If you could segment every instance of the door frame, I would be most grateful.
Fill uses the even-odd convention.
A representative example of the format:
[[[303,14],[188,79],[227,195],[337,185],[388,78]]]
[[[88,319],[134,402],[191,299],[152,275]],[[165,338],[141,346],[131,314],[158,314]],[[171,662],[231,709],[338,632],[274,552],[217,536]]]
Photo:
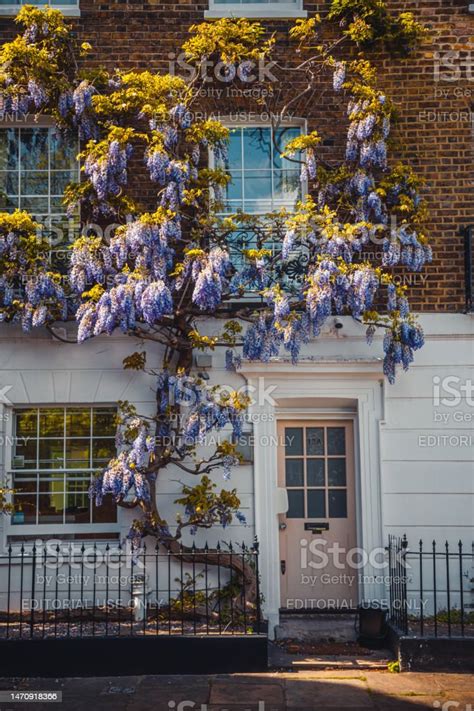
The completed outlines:
[[[250,409],[255,444],[254,459],[254,487],[255,531],[260,543],[260,567],[265,616],[268,620],[270,636],[279,621],[280,599],[280,566],[278,524],[277,419],[297,417],[336,419],[354,417],[354,441],[356,492],[356,515],[357,545],[369,550],[383,546],[380,447],[380,428],[384,415],[384,378],[380,358],[348,360],[326,360],[310,359],[300,361],[296,368],[289,360],[277,360],[267,363],[243,362],[240,372],[247,380],[252,392],[261,394],[262,390],[270,396],[255,397]],[[374,581],[362,583],[359,587],[359,601],[377,600],[385,597],[385,588],[375,577],[381,573],[369,563],[360,571],[363,576],[374,576]],[[341,409],[340,401],[350,402],[352,411],[347,413],[347,404]]]

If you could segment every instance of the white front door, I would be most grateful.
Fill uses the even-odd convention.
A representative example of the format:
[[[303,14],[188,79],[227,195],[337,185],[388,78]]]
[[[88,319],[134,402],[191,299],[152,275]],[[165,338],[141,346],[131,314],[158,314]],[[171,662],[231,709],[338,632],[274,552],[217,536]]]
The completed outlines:
[[[353,422],[348,420],[317,421],[280,421],[278,427],[278,470],[279,486],[288,489],[289,511],[279,517],[281,594],[281,607],[285,609],[312,609],[316,610],[351,609],[357,607],[358,557],[354,549],[357,543],[356,532],[354,445]]]

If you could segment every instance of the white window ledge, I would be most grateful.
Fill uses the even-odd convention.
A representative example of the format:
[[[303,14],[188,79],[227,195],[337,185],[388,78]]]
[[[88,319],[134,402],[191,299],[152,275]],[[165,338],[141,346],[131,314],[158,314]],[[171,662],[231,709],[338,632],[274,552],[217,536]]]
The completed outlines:
[[[64,16],[71,17],[81,17],[81,12],[78,7],[64,7],[56,6],[52,9],[60,10]],[[15,17],[22,6],[0,6],[0,16],[8,16]]]
[[[229,17],[233,17],[237,18],[241,17],[257,19],[282,19],[305,18],[308,16],[308,12],[300,9],[286,9],[283,7],[263,7],[256,9],[250,9],[244,5],[240,6],[235,5],[227,9],[223,6],[222,8],[213,8],[205,11],[203,16],[207,19],[217,19]]]

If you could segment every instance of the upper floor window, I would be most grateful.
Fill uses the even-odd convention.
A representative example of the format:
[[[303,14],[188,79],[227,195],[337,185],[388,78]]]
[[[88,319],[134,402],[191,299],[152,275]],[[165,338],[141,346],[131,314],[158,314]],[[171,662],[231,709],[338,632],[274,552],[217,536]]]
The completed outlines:
[[[18,208],[28,212],[43,225],[58,260],[69,257],[67,246],[77,234],[78,228],[78,220],[67,216],[63,198],[67,183],[80,181],[80,167],[77,159],[78,141],[64,139],[54,127],[22,126],[14,126],[0,130],[0,210],[11,212]]]
[[[116,453],[115,437],[116,427],[115,421],[116,407],[35,407],[16,410],[14,414],[13,448],[11,474],[15,511],[12,517],[12,525],[65,524],[95,524],[112,523],[116,521],[116,507],[111,497],[106,497],[102,506],[98,507],[90,500],[88,492],[92,476],[104,467]]]
[[[300,135],[303,127],[298,125],[275,128],[263,125],[261,126],[238,126],[231,129],[228,148],[228,156],[224,168],[231,178],[224,197],[224,209],[227,214],[241,212],[263,216],[263,225],[267,221],[264,215],[284,208],[290,212],[294,209],[297,201],[301,199],[304,191],[300,178],[300,161],[280,156],[290,141]],[[281,235],[274,236],[274,228],[268,230],[268,240],[263,226],[264,243],[262,243],[262,230],[258,236],[245,222],[240,230],[236,231],[229,240],[228,245],[233,264],[239,269],[243,263],[242,250],[264,247],[271,250],[276,255],[281,249]],[[289,275],[281,274],[281,283],[285,284]]]
[[[32,5],[41,7],[45,7],[49,6],[62,11],[66,15],[79,15],[79,0],[0,0],[0,14],[15,15],[22,5]]]
[[[237,16],[267,18],[278,17],[282,18],[307,17],[307,12],[303,10],[303,4],[301,0],[210,0],[209,9],[205,14],[208,17],[239,17]]]
[[[301,127],[294,126],[275,129],[266,126],[247,127],[243,126],[231,129],[228,151],[228,157],[225,168],[232,178],[227,188],[226,201],[227,211],[234,212],[238,210],[254,214],[262,214],[285,207],[291,210],[301,196],[300,167],[299,163],[281,156],[288,142],[301,134]]]

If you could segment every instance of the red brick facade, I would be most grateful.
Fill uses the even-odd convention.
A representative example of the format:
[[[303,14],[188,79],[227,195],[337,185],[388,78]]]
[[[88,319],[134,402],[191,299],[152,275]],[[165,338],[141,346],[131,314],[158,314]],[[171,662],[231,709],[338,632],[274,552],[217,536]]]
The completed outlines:
[[[379,68],[379,81],[399,107],[399,121],[393,134],[396,140],[395,153],[412,163],[426,180],[425,193],[429,203],[429,219],[428,230],[434,250],[434,262],[421,274],[401,273],[408,288],[413,310],[461,312],[465,302],[464,249],[460,229],[474,220],[472,130],[472,95],[474,91],[474,71],[470,66],[474,28],[474,15],[468,12],[468,0],[419,0],[415,2],[392,2],[388,5],[395,10],[411,10],[432,28],[432,40],[406,60],[380,55],[374,58]],[[171,55],[177,54],[191,24],[204,21],[205,2],[178,2],[119,0],[108,1],[81,0],[81,17],[72,21],[83,39],[88,41],[95,47],[89,61],[109,67],[131,67],[162,71],[168,70]],[[317,127],[327,144],[323,149],[327,157],[343,149],[344,101],[327,92],[322,103],[317,97],[300,108],[298,115],[308,119],[309,128]],[[288,55],[288,30],[293,21],[279,19],[266,22],[270,30],[277,32],[278,46],[283,56]],[[238,103],[207,101],[206,111],[223,113],[237,109]],[[2,40],[10,37],[14,29],[11,19],[2,19],[0,25]],[[304,3],[306,11],[324,13],[327,3]],[[283,95],[295,90],[294,82],[280,89]],[[258,111],[259,107],[246,101],[245,110]],[[459,53],[446,57],[447,52]]]

